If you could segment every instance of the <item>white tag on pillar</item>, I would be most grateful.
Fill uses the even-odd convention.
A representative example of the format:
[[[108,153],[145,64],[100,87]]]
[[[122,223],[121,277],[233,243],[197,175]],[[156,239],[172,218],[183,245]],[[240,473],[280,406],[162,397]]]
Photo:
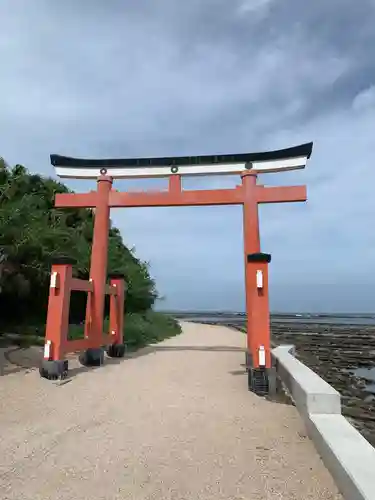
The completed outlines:
[[[53,272],[51,275],[50,282],[50,288],[57,288],[57,272]]]
[[[259,348],[259,352],[258,354],[259,358],[258,359],[259,365],[260,367],[264,367],[266,364],[266,356],[265,349],[263,345],[262,344]]]
[[[257,288],[259,289],[263,288],[263,272],[261,270],[257,270],[256,274],[256,278]]]
[[[44,356],[43,356],[45,360],[49,360],[50,359],[51,351],[51,346],[52,342],[49,340],[45,343],[44,350]]]

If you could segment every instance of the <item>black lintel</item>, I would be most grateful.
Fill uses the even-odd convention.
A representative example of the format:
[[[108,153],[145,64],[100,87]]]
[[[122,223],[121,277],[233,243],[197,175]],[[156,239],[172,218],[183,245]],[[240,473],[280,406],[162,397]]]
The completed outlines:
[[[235,154],[214,155],[192,156],[180,156],[168,157],[121,159],[87,159],[70,157],[53,154],[50,155],[51,164],[58,167],[79,168],[118,167],[135,168],[150,167],[198,165],[212,165],[234,163],[250,163],[260,161],[280,160],[292,158],[303,157],[310,158],[312,152],[313,142],[311,142],[288,148],[266,152]]]
[[[51,264],[62,265],[75,265],[77,262],[77,260],[71,257],[67,256],[59,255],[61,256],[55,256],[51,257]]]
[[[270,263],[271,261],[271,254],[259,252],[259,253],[248,254],[247,257],[247,262],[263,262]]]

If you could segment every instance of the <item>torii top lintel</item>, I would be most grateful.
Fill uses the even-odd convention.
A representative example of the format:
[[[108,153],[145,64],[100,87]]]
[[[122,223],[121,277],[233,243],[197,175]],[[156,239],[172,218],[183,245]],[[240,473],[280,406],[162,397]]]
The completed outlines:
[[[58,176],[64,178],[81,178],[96,179],[102,174],[114,178],[165,177],[175,174],[186,176],[229,174],[235,175],[250,170],[255,173],[277,172],[305,168],[307,160],[311,155],[313,142],[280,150],[256,153],[174,157],[143,158],[127,159],[81,159],[51,154],[51,162]]]
[[[304,168],[312,150],[312,142],[291,148],[267,153],[253,153],[245,155],[236,155],[145,159],[131,160],[83,160],[51,155],[51,160],[58,176],[76,178],[97,178],[99,182],[97,191],[86,193],[70,193],[56,194],[55,207],[82,207],[93,208],[103,204],[109,208],[122,207],[191,206],[218,205],[236,205],[250,203],[264,203],[297,202],[306,201],[306,186],[265,187],[256,183],[257,173],[263,173]],[[193,190],[182,190],[181,175],[237,174],[244,176],[242,184],[233,189]],[[111,188],[113,178],[142,177],[156,177],[169,177],[169,189],[164,191],[119,192]]]

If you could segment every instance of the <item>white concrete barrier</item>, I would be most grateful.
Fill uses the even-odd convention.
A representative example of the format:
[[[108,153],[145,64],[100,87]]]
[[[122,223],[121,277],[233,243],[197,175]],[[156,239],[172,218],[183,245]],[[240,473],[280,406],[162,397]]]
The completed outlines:
[[[342,494],[346,500],[375,500],[375,449],[368,442],[347,420],[341,413],[341,407],[340,394],[330,385],[294,356],[294,345],[285,345],[273,349],[272,353],[273,361],[278,378],[283,382],[305,422],[308,433],[327,468],[330,472]]]

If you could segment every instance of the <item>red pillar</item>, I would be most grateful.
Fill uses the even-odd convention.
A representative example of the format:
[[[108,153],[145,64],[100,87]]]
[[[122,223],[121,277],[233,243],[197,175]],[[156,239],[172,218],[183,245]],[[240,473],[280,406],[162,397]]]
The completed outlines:
[[[61,258],[56,260],[52,266],[49,293],[48,309],[46,326],[44,359],[54,361],[63,360],[65,352],[64,351],[67,339],[69,324],[69,313],[71,290],[72,270],[72,266],[75,261],[68,258]]]
[[[270,254],[260,253],[247,255],[247,265],[249,278],[252,286],[249,292],[252,296],[252,313],[248,320],[248,324],[252,334],[251,342],[252,364],[252,368],[265,368],[269,369],[271,366],[271,361],[270,324],[269,298],[268,279],[268,265],[271,259]]]
[[[103,329],[103,321],[107,273],[108,243],[110,217],[109,196],[112,186],[112,178],[104,176],[100,176],[97,182],[97,200],[95,210],[95,214],[93,238],[90,268],[90,279],[93,283],[93,293],[89,294],[86,313],[86,332],[91,340],[94,341],[93,347],[99,347],[102,345]]]
[[[257,188],[257,174],[249,172],[242,173],[242,184],[244,193],[243,212],[244,255],[245,265],[245,290],[246,304],[247,326],[247,352],[252,353],[252,337],[253,337],[251,316],[253,312],[254,308],[253,300],[254,284],[247,259],[247,255],[260,252],[259,220],[258,213]]]
[[[110,300],[109,333],[111,336],[111,344],[123,344],[124,340],[123,336],[124,322],[124,311],[125,289],[125,284],[123,276],[117,275],[111,275],[110,278],[110,285],[116,287],[116,295],[110,295]]]

